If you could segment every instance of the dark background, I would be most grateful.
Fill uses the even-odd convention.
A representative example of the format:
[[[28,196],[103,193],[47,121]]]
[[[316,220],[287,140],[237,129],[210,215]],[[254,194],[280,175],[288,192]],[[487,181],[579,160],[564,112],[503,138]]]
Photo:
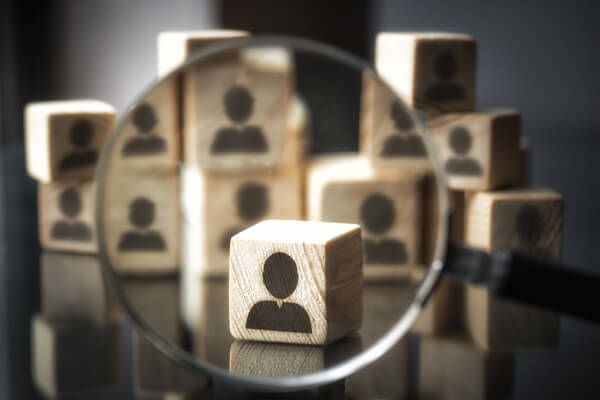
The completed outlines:
[[[327,41],[372,61],[375,34],[380,31],[447,30],[472,34],[478,42],[478,75],[477,102],[479,107],[513,107],[522,111],[523,133],[533,146],[533,182],[557,190],[566,197],[564,260],[570,264],[595,268],[600,227],[599,198],[600,145],[598,109],[600,105],[600,30],[597,25],[600,8],[595,1],[508,1],[498,2],[434,0],[372,1],[245,1],[241,0],[164,2],[147,0],[61,1],[36,2],[0,0],[0,143],[2,154],[0,165],[0,341],[0,399],[30,399],[28,315],[36,307],[37,275],[27,266],[37,264],[36,240],[35,183],[24,175],[22,109],[27,101],[89,97],[107,101],[121,110],[156,76],[156,33],[165,30],[200,29],[221,27],[248,29],[254,32],[292,34]],[[566,317],[562,319],[560,350],[550,353],[526,353],[518,355],[515,399],[599,398],[600,390],[596,363],[600,355],[600,328]]]

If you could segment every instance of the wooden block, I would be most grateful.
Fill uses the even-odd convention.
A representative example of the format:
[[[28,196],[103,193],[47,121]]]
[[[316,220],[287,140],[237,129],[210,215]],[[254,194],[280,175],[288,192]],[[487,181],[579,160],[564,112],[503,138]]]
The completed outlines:
[[[234,236],[231,241],[229,303],[230,319],[230,330],[234,338],[262,341],[313,344],[325,344],[330,343],[360,328],[362,319],[362,252],[360,229],[357,225],[299,221],[268,220],[257,224]]]
[[[412,328],[414,332],[430,335],[438,335],[442,333],[456,330],[461,328],[462,324],[462,318],[464,289],[462,285],[447,279],[442,279],[431,296]]]
[[[475,104],[476,44],[473,38],[463,34],[434,32],[424,32],[422,33],[381,33],[377,35],[375,62],[377,71],[409,105],[427,111],[435,112],[468,111],[473,109]]]
[[[289,105],[294,86],[293,63],[290,53],[285,48],[267,47],[258,47],[229,53],[194,64],[185,72],[183,88],[184,94],[184,158],[186,163],[198,165],[207,170],[233,171],[271,168],[280,165],[287,137],[284,133],[288,119]]]
[[[84,321],[102,326],[120,320],[122,315],[117,301],[103,279],[101,266],[97,257],[92,256],[68,254],[43,251],[41,258],[41,310],[44,316],[56,320],[71,320]]]
[[[93,178],[101,147],[114,128],[116,115],[114,108],[108,104],[93,100],[72,100],[29,103],[25,109],[25,132],[27,163],[27,170],[30,176],[42,182],[51,182],[59,180],[88,179]]]
[[[120,329],[118,324],[114,323],[101,327],[75,321],[59,321],[51,320],[38,314],[31,319],[32,359],[32,379],[39,391],[49,398],[57,398],[63,395],[90,391],[110,386],[117,383],[120,377]]]
[[[191,54],[205,47],[222,40],[246,37],[250,34],[246,31],[232,30],[199,30],[195,31],[172,31],[159,33],[157,41],[158,69],[158,76],[163,77],[173,70],[186,62]]]
[[[420,345],[418,394],[420,399],[435,400],[491,400],[510,399],[513,393],[515,374],[515,365],[514,354],[507,352],[491,352],[481,349],[469,342],[468,338],[458,335],[452,335],[444,337],[434,337],[422,336]]]
[[[560,259],[563,223],[563,205],[561,195],[550,190],[530,188],[525,189],[471,194],[467,208],[466,237],[465,241],[469,245],[491,251],[515,250],[537,257],[555,260]],[[487,349],[515,349],[557,346],[559,337],[559,318],[557,314],[527,306],[492,297],[485,288],[468,286],[465,294],[466,310],[466,327],[476,344]]]
[[[515,161],[519,159],[520,116],[518,112],[509,110],[491,110],[473,113],[451,113],[427,120],[428,131],[439,152],[443,168],[447,176],[448,184],[452,189],[463,190],[491,190],[518,184],[521,179],[520,175],[521,171],[520,163]]]
[[[39,233],[41,247],[48,249],[82,253],[96,253],[98,249],[95,216],[96,192],[96,181],[60,181],[62,182],[44,183],[38,183],[38,199]]]
[[[419,264],[420,258],[422,219],[421,209],[423,176],[425,171],[417,169],[398,169],[376,170],[372,168],[367,159],[356,154],[345,154],[316,158],[309,166],[307,172],[307,216],[309,220],[320,221],[356,223],[361,224],[363,233],[365,279],[388,279],[392,277],[407,277],[411,266]]]

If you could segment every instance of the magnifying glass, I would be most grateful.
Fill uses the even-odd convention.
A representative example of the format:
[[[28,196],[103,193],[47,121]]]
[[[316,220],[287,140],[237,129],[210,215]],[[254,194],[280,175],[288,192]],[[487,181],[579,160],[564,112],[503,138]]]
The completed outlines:
[[[577,293],[593,294],[599,279],[550,262],[560,253],[562,203],[559,195],[547,190],[524,188],[518,113],[506,109],[472,113],[475,46],[468,37],[454,35],[437,39],[416,34],[384,37],[378,50],[391,55],[377,67],[384,79],[367,64],[330,46],[300,39],[259,37],[230,39],[200,49],[193,58],[162,77],[132,103],[103,152],[98,169],[97,221],[100,256],[108,279],[140,333],[174,360],[207,376],[244,387],[288,391],[329,384],[342,379],[381,357],[410,330],[444,274],[463,282],[485,285],[489,289],[466,294],[465,307],[478,308],[488,293],[598,320],[594,302]],[[478,250],[449,240],[458,228],[478,246]],[[272,255],[262,247],[267,243],[285,243]],[[466,227],[458,211],[475,215]],[[517,248],[538,258],[502,251]],[[309,250],[323,255],[317,268]],[[244,253],[236,247],[242,239],[250,242]],[[361,240],[346,240],[359,227]],[[489,189],[508,188],[500,193]]]

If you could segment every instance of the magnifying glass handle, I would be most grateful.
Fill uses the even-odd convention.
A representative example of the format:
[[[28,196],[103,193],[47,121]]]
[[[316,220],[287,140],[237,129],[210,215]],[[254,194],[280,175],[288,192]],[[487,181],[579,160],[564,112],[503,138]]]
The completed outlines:
[[[594,275],[576,268],[530,257],[514,252],[501,252],[492,254],[451,242],[448,246],[447,263],[444,271],[451,278],[466,283],[487,286],[494,295],[509,299],[527,303],[600,323],[600,276]]]

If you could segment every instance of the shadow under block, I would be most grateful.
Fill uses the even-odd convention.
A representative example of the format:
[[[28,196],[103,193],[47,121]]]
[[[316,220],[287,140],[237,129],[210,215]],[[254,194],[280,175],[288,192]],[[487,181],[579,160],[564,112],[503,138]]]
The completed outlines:
[[[230,264],[229,311],[230,330],[234,338],[261,341],[306,344],[328,344],[360,328],[362,320],[362,251],[360,229],[358,225],[302,221],[269,220],[257,224],[233,237],[231,243]]]
[[[422,336],[420,343],[419,376],[418,394],[420,399],[431,400],[507,400],[512,398],[515,375],[515,363],[514,354],[507,352],[492,352],[481,349],[473,344],[465,337],[453,335],[445,337],[434,337]]]
[[[285,133],[294,85],[294,71],[292,57],[284,48],[262,47],[236,51],[195,64],[185,71],[183,80],[184,122],[184,159],[187,164],[198,165],[204,169],[215,171],[235,171],[253,169],[266,169],[279,166],[287,139]]]
[[[186,62],[193,53],[222,40],[246,37],[250,34],[246,31],[232,30],[197,30],[195,31],[171,31],[159,33],[157,41],[158,69],[158,76],[163,77],[173,70]]]
[[[68,320],[83,321],[101,326],[119,321],[122,315],[117,301],[103,279],[100,262],[96,256],[77,255],[43,251],[41,259],[41,310],[44,316],[54,320]]]
[[[490,190],[517,185],[521,182],[522,178],[521,158],[519,146],[521,118],[518,112],[510,110],[490,110],[471,113],[451,113],[428,119],[426,123],[428,131],[440,156],[440,160],[448,181],[450,188],[458,190]]]
[[[379,33],[376,40],[375,63],[377,71],[410,106],[429,112],[471,111],[475,104],[476,70],[476,44],[473,38],[465,34],[434,32],[412,33],[389,33]]]
[[[116,117],[114,108],[108,104],[93,100],[72,100],[29,103],[25,108],[25,136],[27,163],[27,171],[32,178],[45,183],[61,180],[78,180],[93,179],[100,152],[106,139],[113,131]]]
[[[316,157],[307,168],[307,193],[306,198],[307,218],[314,221],[343,222],[360,224],[362,228],[365,279],[384,279],[409,276],[411,266],[421,264],[422,207],[423,180],[426,170],[409,168],[380,170],[373,169],[366,158],[356,154]]]
[[[466,244],[492,252],[510,250],[514,250],[531,256],[554,260],[560,260],[563,224],[563,205],[562,198],[558,193],[545,189],[530,188],[524,189],[471,194],[467,205],[466,234],[465,240]],[[466,311],[465,316],[467,330],[478,345],[487,349],[511,349],[555,347],[559,342],[559,316],[555,313],[493,297],[485,288],[467,286],[465,294]]]
[[[65,394],[84,392],[107,387],[119,382],[120,374],[120,329],[118,324],[114,323],[101,327],[91,325],[75,321],[55,321],[44,317],[38,314],[31,319],[31,334],[32,378],[37,388],[44,394],[50,398],[57,398]]]
[[[38,199],[39,235],[41,247],[48,249],[80,253],[98,253],[98,245],[95,215],[96,193],[96,181],[61,181],[50,183],[38,183]]]

